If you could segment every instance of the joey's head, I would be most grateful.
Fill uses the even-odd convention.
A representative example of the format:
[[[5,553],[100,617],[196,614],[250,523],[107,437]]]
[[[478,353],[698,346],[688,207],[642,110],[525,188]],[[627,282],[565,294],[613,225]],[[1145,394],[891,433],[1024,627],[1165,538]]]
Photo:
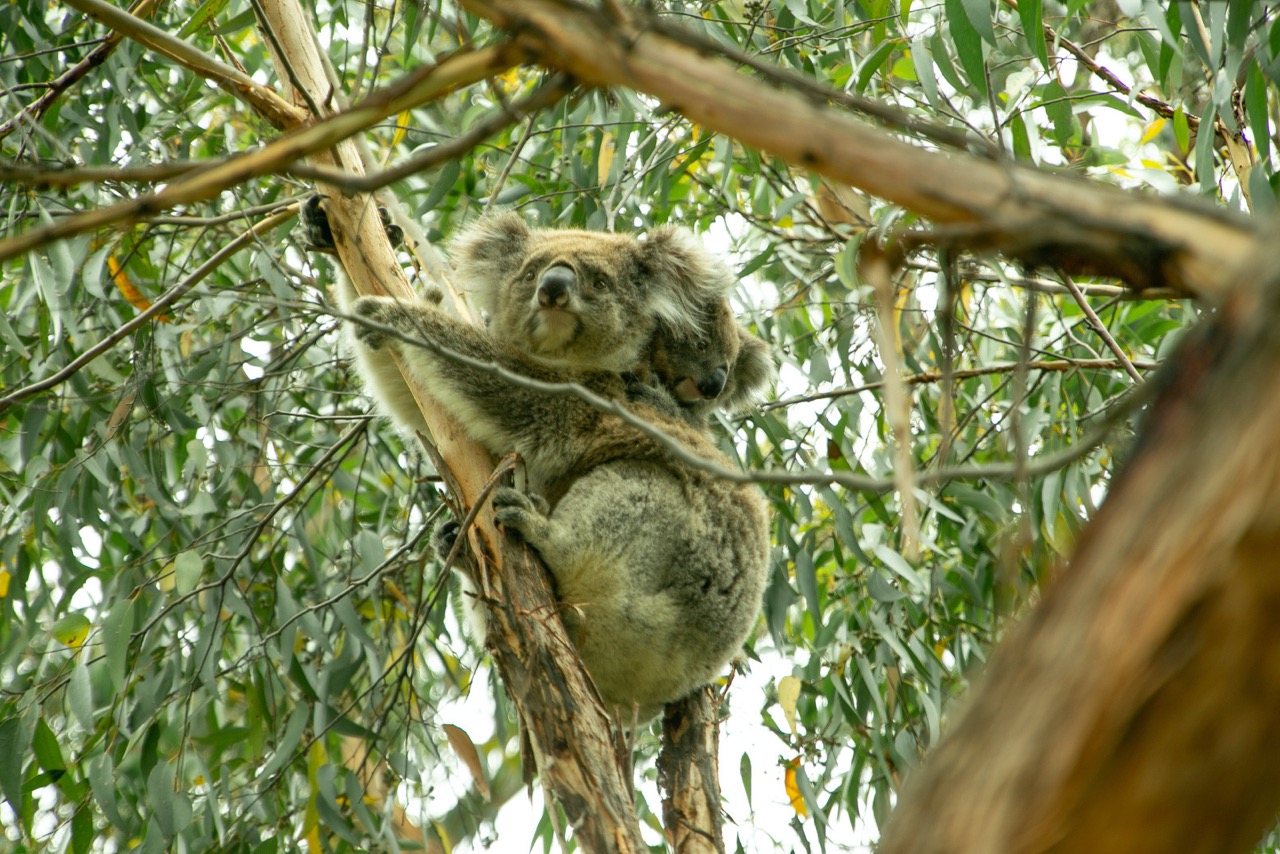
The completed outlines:
[[[535,356],[569,367],[620,372],[636,367],[659,322],[682,334],[692,334],[702,325],[702,309],[711,294],[722,295],[733,282],[728,270],[702,248],[687,230],[668,227],[658,228],[642,239],[629,234],[565,229],[531,229],[518,215],[507,213],[481,218],[454,241],[452,256],[460,283],[474,294],[490,316],[492,335]]]
[[[704,326],[694,334],[662,324],[658,326],[648,352],[648,365],[652,379],[666,388],[679,403],[690,421],[696,424],[704,423],[714,409],[737,413],[761,399],[777,372],[766,344],[736,321],[727,299],[720,298],[706,307]]]

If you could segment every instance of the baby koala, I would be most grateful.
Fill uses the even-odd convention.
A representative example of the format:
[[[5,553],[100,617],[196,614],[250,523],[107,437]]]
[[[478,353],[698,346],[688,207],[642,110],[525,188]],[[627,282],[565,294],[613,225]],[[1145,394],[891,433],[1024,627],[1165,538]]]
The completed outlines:
[[[715,410],[731,413],[742,412],[759,401],[776,376],[776,367],[765,343],[737,322],[727,299],[721,298],[710,302],[703,311],[703,327],[695,335],[660,323],[644,354],[635,376],[636,383],[628,388],[633,400],[644,399],[661,409],[664,396],[668,399],[668,414],[676,414],[695,427],[706,429]]]

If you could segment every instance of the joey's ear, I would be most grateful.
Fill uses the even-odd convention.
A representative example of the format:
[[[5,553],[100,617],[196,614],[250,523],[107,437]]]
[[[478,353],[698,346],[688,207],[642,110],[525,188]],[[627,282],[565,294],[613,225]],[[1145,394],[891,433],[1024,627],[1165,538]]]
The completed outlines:
[[[751,333],[739,323],[737,328],[740,344],[738,355],[730,371],[727,393],[717,404],[726,412],[740,412],[762,399],[766,391],[775,379],[777,374],[776,365],[765,342]]]
[[[652,310],[675,331],[696,334],[704,319],[706,306],[713,300],[724,297],[734,285],[733,274],[724,262],[706,249],[690,230],[682,227],[667,225],[650,231],[641,244],[639,259],[640,284],[646,291]]]
[[[501,284],[518,268],[525,255],[531,232],[524,220],[517,214],[508,211],[484,216],[472,223],[452,240],[450,255],[461,287],[479,296],[481,307],[491,311]]]

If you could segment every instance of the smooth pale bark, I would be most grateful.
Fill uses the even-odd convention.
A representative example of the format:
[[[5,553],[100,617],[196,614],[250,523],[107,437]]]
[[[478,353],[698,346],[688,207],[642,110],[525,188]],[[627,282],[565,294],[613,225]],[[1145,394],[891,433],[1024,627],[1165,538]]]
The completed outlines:
[[[625,751],[620,751],[610,722],[559,619],[545,570],[525,548],[495,532],[487,502],[478,516],[473,543],[487,558],[477,580],[487,606],[488,640],[496,664],[533,745],[543,782],[563,809],[581,851],[647,852],[639,832]],[[371,196],[344,196],[331,190],[327,207],[340,261],[360,293],[412,298],[413,292],[391,250]],[[268,22],[279,41],[284,57],[276,57],[282,81],[291,79],[284,66],[318,105],[326,101],[328,85],[307,14],[295,0],[263,0]],[[464,505],[475,506],[493,470],[492,460],[419,388],[409,382],[441,456],[447,463]],[[313,161],[363,175],[363,163],[354,143],[348,139]]]
[[[1163,374],[1162,393],[1148,415],[1142,438],[1070,562],[1039,605],[1001,643],[956,725],[909,780],[878,851],[882,854],[1065,852],[1128,854],[1249,851],[1273,820],[1280,802],[1280,529],[1280,248],[1276,243],[1256,255],[1214,318],[1194,332]]]

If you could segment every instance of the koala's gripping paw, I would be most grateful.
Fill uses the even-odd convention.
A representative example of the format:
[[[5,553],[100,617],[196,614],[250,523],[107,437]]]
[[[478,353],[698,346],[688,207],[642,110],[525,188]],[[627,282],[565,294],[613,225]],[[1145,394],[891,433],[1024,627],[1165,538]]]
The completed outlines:
[[[406,319],[404,308],[396,301],[388,297],[363,296],[356,299],[351,305],[350,310],[356,319],[353,323],[355,336],[364,345],[375,350],[383,348],[392,338],[386,330],[377,326],[399,328]],[[364,324],[361,320],[366,320],[375,326]]]
[[[457,520],[448,519],[440,522],[433,531],[431,537],[431,545],[432,549],[441,561],[447,560],[460,534],[461,526]]]
[[[324,204],[329,197],[316,193],[308,197],[299,209],[298,223],[294,232],[307,250],[331,253],[336,251],[336,243]],[[380,206],[378,210],[380,220],[392,247],[398,247],[404,243],[404,231],[391,221],[388,210]]]
[[[539,495],[525,493],[511,487],[499,487],[494,493],[492,501],[495,509],[495,518],[497,522],[511,529],[527,535],[532,524],[544,520],[550,508],[547,502]]]
[[[335,242],[329,221],[323,204],[327,197],[317,193],[308,197],[299,208],[298,223],[293,231],[307,250],[333,253],[335,249]]]

